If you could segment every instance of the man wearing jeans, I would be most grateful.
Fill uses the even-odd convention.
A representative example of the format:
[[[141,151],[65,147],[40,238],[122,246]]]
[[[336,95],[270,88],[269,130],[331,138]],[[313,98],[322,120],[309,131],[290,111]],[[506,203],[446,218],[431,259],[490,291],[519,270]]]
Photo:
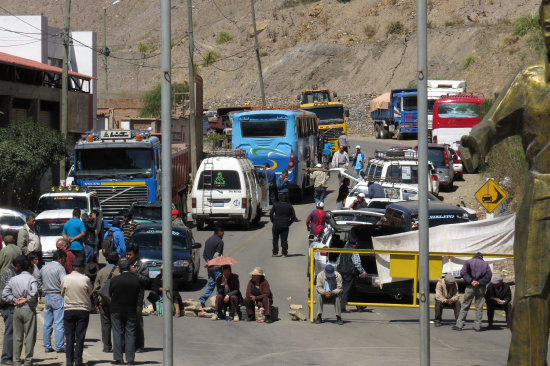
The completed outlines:
[[[486,285],[491,281],[492,272],[489,266],[483,259],[482,254],[478,252],[473,258],[465,262],[461,270],[461,274],[466,284],[463,301],[459,315],[456,324],[453,328],[455,330],[461,331],[464,325],[464,321],[472,302],[475,298],[476,317],[474,323],[474,330],[477,332],[481,331],[481,324],[483,312],[483,303],[486,289]]]
[[[206,240],[202,258],[205,260],[205,265],[209,261],[219,256],[223,255],[224,244],[223,240],[224,230],[221,226],[216,226],[214,233],[210,238]],[[211,266],[207,268],[208,274],[208,282],[199,300],[202,306],[203,307],[215,288],[217,279],[221,276],[221,266]]]
[[[66,340],[66,365],[71,366],[79,366],[83,365],[82,357],[84,342],[89,320],[89,314],[91,307],[90,297],[92,293],[93,289],[89,278],[83,274],[85,265],[84,258],[77,256],[73,263],[73,271],[62,279],[61,284],[61,293],[64,298],[64,324]]]
[[[52,324],[55,330],[55,344],[57,352],[61,353],[65,352],[64,335],[64,302],[61,293],[61,280],[66,276],[65,263],[67,254],[62,250],[57,250],[53,255],[53,261],[45,265],[40,272],[39,281],[43,292],[45,296],[44,319],[43,332],[43,346],[46,353],[54,351],[51,344]]]

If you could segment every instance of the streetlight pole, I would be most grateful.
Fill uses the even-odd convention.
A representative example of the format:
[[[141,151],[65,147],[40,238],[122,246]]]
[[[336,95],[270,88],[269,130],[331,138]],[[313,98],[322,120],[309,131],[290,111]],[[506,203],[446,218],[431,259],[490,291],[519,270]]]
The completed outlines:
[[[195,113],[196,115],[195,102],[195,84],[194,61],[193,55],[194,55],[193,19],[192,14],[192,0],[187,0],[188,10],[188,26],[189,48],[189,62],[188,66],[189,70],[189,103],[190,111],[189,115],[190,133],[191,175],[195,179],[198,167],[197,150],[197,127]]]
[[[108,89],[108,77],[107,58],[107,54],[106,33],[106,12],[107,8],[103,8],[103,46],[104,66],[104,88],[106,92]]]
[[[68,68],[69,46],[70,16],[70,12],[71,0],[65,0],[64,19],[64,25],[63,40],[64,48],[63,59],[62,80],[61,103],[61,124],[60,129],[66,142],[67,137],[68,123]],[[60,181],[65,179],[66,175],[65,166],[65,159],[63,158],[60,162],[60,166],[59,177]]]

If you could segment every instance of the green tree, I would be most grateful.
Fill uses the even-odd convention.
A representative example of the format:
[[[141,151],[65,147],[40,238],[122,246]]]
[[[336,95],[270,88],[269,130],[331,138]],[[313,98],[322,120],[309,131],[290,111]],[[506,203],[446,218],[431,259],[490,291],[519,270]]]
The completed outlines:
[[[23,207],[29,207],[38,187],[38,183],[47,170],[68,156],[65,137],[58,131],[49,128],[30,119],[26,120],[13,122],[6,127],[0,129],[0,155],[1,159],[0,170],[0,202],[5,202],[12,205]]]
[[[146,93],[143,99],[144,107],[140,109],[139,113],[140,117],[161,118],[161,87],[160,83],[154,88]],[[184,93],[189,91],[189,86],[179,83],[172,83],[171,87],[171,91],[172,95],[175,93]],[[180,100],[176,102],[182,102]]]

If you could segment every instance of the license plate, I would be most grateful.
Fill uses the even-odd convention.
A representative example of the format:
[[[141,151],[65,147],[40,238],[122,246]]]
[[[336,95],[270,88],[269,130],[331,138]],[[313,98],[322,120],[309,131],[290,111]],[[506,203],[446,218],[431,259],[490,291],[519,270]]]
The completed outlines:
[[[222,202],[214,202],[213,205],[213,207],[223,207],[224,205],[224,203]]]
[[[453,276],[455,277],[459,277],[461,276],[461,272],[459,271],[453,271]]]
[[[160,273],[160,269],[156,268],[149,268],[149,277],[152,278],[156,278]]]

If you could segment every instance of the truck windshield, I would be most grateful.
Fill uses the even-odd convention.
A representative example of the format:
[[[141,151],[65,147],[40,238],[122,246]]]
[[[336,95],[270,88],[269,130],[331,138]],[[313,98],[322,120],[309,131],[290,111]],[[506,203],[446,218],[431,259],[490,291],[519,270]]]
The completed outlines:
[[[243,138],[268,137],[284,137],[286,134],[286,120],[268,120],[266,121],[241,121],[240,125],[241,127],[241,133]]]
[[[330,100],[330,96],[328,92],[324,91],[320,91],[316,92],[313,92],[305,94],[304,97],[303,104],[312,103],[325,102],[329,102]]]
[[[84,196],[50,196],[48,197],[41,197],[38,202],[37,211],[39,213],[47,210],[70,209],[79,208],[82,210],[88,210],[87,203],[87,198]]]
[[[477,103],[442,103],[438,105],[437,111],[440,118],[475,118],[479,117],[480,113],[480,109],[481,105]]]
[[[108,175],[138,175],[151,178],[153,170],[153,153],[152,149],[144,148],[106,148],[104,149],[87,149],[77,150],[76,155],[76,170],[75,175],[80,177],[95,176],[99,175],[103,176]]]
[[[306,110],[315,113],[319,121],[319,125],[326,124],[332,124],[336,119],[338,123],[343,121],[343,106],[334,106],[336,107],[313,108],[306,108]]]
[[[417,109],[417,96],[415,95],[411,95],[409,96],[404,96],[402,99],[402,109],[405,111],[412,111]]]

